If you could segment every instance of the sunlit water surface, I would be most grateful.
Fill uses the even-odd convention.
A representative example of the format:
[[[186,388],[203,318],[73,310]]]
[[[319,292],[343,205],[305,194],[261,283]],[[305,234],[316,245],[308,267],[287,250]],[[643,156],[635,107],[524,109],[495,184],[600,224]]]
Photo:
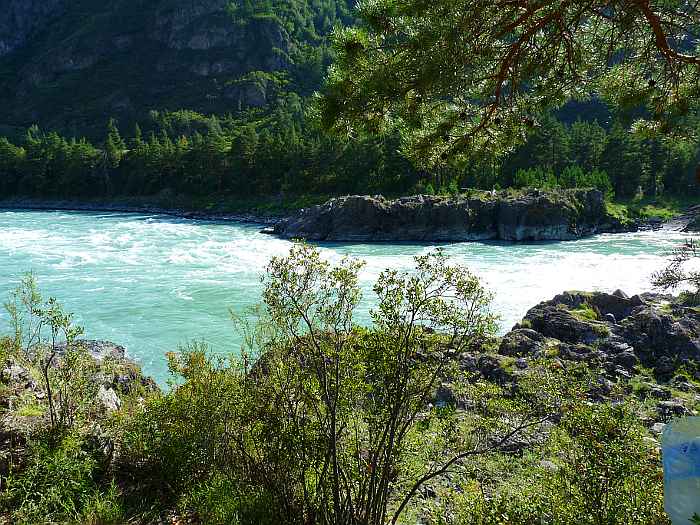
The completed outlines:
[[[291,243],[261,234],[255,225],[184,220],[162,216],[112,213],[13,211],[0,211],[0,296],[4,298],[18,283],[22,273],[32,270],[37,276],[43,293],[59,298],[86,329],[86,337],[111,340],[127,347],[129,355],[141,363],[145,372],[162,382],[168,377],[164,354],[191,340],[204,340],[220,353],[236,352],[241,342],[230,320],[229,309],[241,314],[260,300],[260,276],[271,256],[287,253]],[[570,242],[525,244],[471,243],[441,245],[455,260],[470,267],[495,294],[493,309],[501,315],[501,331],[507,330],[535,304],[568,289],[612,291],[619,288],[631,294],[650,290],[650,275],[664,266],[664,254],[684,239],[683,234],[665,231],[601,236]],[[323,255],[334,261],[347,254],[367,261],[361,277],[365,292],[361,318],[372,304],[371,285],[383,268],[411,267],[413,256],[425,253],[439,245],[411,244],[321,244]],[[0,313],[0,331],[6,332],[7,316]]]

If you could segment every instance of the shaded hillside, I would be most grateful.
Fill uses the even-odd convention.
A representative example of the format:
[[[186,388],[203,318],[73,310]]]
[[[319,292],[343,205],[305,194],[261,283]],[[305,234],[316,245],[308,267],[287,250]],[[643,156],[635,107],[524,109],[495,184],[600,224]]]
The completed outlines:
[[[107,117],[116,117],[125,122],[141,118],[151,109],[191,109],[204,113],[226,113],[269,104],[282,89],[306,95],[319,85],[329,55],[323,39],[334,25],[348,20],[349,9],[347,0],[319,0],[312,2],[293,0],[269,0],[265,2],[218,0],[117,0],[109,3],[90,0],[37,2],[22,0],[0,0],[0,53],[0,122],[6,126],[20,128],[36,123],[46,128],[55,128],[77,134],[104,129]]]

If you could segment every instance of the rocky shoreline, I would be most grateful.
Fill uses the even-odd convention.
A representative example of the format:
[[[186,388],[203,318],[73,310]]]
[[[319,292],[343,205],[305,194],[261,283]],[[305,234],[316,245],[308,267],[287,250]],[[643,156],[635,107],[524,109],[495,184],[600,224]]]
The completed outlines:
[[[631,296],[619,290],[612,293],[569,291],[536,305],[503,337],[486,341],[463,352],[448,354],[453,365],[446,368],[426,405],[452,407],[458,411],[472,411],[474,400],[462,387],[465,382],[498,384],[507,392],[516,390],[530,378],[546,369],[568,371],[567,377],[577,379],[577,395],[588,404],[629,402],[638,421],[647,427],[643,439],[659,452],[661,437],[667,423],[678,417],[697,415],[700,410],[700,308],[695,306],[692,297],[648,293]],[[89,381],[95,394],[85,423],[80,429],[82,442],[97,463],[95,470],[99,475],[114,476],[125,495],[137,494],[145,489],[138,474],[144,466],[124,447],[119,434],[112,433],[114,422],[128,423],[146,403],[157,402],[162,394],[152,380],[142,374],[138,366],[126,356],[125,348],[107,341],[81,340],[81,344],[94,366],[90,370]],[[10,474],[27,470],[36,454],[35,443],[48,437],[47,394],[35,369],[26,359],[8,357],[0,363],[0,480],[6,480]],[[531,436],[535,441],[514,442],[512,451],[519,453],[537,441],[543,440],[559,421],[553,419]],[[455,488],[450,477],[443,484],[433,483],[421,497],[427,501],[437,499],[443,488]],[[166,511],[159,523],[181,521],[179,509]],[[539,464],[548,470],[557,470],[557,465],[545,459]],[[212,398],[215,403],[228,403],[231,398]],[[192,443],[195,448],[202,446],[201,441]],[[59,348],[58,368],[63,354]]]
[[[613,293],[565,292],[535,306],[504,337],[488,340],[464,352],[450,354],[451,366],[446,368],[426,405],[451,407],[460,412],[472,410],[473,399],[462,388],[465,382],[500,385],[507,393],[545,369],[568,371],[566,377],[575,378],[583,400],[588,404],[624,402],[634,408],[635,417],[647,430],[643,439],[658,451],[666,424],[677,417],[696,415],[700,412],[700,309],[688,302],[688,298],[649,293],[631,297],[619,290]],[[142,374],[139,367],[127,357],[124,348],[108,341],[80,341],[95,366],[90,375],[90,390],[95,393],[87,420],[80,431],[99,467],[99,472],[115,475],[126,494],[145,490],[138,477],[133,476],[139,466],[125,450],[119,436],[110,431],[115,420],[128,424],[144,404],[166,399],[152,380]],[[24,360],[9,358],[0,362],[0,481],[31,466],[33,441],[39,436],[46,440],[50,422],[46,407],[47,395],[36,369]],[[438,485],[433,485],[423,499],[434,500]],[[539,430],[534,439],[544,439],[552,426]],[[178,512],[168,511],[166,521],[175,523]],[[231,398],[220,398],[214,402],[225,403]],[[266,369],[253,366],[252,373]]]
[[[620,290],[611,294],[599,292],[565,292],[530,309],[522,320],[503,336],[485,347],[455,357],[461,371],[480,374],[485,380],[506,383],[514,382],[536,364],[544,361],[555,367],[562,368],[583,365],[597,375],[588,392],[592,400],[610,399],[616,395],[633,396],[646,404],[648,409],[643,418],[649,427],[666,423],[673,417],[697,414],[700,409],[700,308],[688,303],[687,297],[648,293],[630,297]],[[143,375],[139,366],[128,358],[124,348],[108,341],[80,341],[96,366],[93,378],[98,393],[96,401],[102,412],[108,414],[120,408],[125,397],[138,392],[145,396],[160,390],[151,378]],[[1,418],[0,461],[5,447],[15,442],[30,429],[46,423],[46,416],[24,415],[14,411],[15,404],[33,399],[40,403],[47,398],[41,383],[22,362],[8,361],[0,364],[0,411],[5,415]],[[452,391],[448,380],[436,392],[435,402],[459,404],[458,395]]]
[[[574,190],[542,191],[536,190],[513,192],[480,192],[452,197],[421,195],[390,200],[380,196],[349,196],[332,199],[324,204],[305,209],[286,219],[279,221],[266,232],[290,239],[300,238],[312,241],[365,242],[396,242],[407,241],[430,242],[456,242],[497,240],[518,242],[523,241],[572,240],[600,233],[617,233],[639,230],[641,225],[633,222],[625,224],[607,212],[603,194],[597,190]]]
[[[323,204],[300,210],[288,217],[250,212],[244,213],[192,210],[182,207],[172,207],[148,203],[18,199],[0,201],[0,211],[24,211],[28,210],[129,213],[162,215],[183,219],[261,225],[261,232],[289,239],[302,239],[311,241],[364,242],[460,242],[498,240],[511,242],[573,240],[601,233],[619,233],[657,229],[694,232],[700,230],[700,206],[696,206],[669,221],[654,219],[622,222],[607,212],[602,194],[596,190],[566,190],[548,191],[530,190],[514,194],[508,191],[496,192],[476,192],[456,197],[419,195],[390,200],[380,196],[349,196],[333,198]]]
[[[638,418],[655,434],[661,434],[666,423],[677,417],[696,415],[700,412],[700,308],[687,305],[683,298],[650,293],[630,297],[619,290],[611,294],[605,293],[565,292],[530,309],[524,318],[497,342],[495,351],[474,351],[457,356],[460,370],[499,384],[513,384],[543,362],[552,367],[562,369],[581,367],[592,374],[586,397],[593,402],[612,401],[624,398],[635,399],[639,404]],[[437,390],[435,402],[460,405],[459,395],[448,381]]]

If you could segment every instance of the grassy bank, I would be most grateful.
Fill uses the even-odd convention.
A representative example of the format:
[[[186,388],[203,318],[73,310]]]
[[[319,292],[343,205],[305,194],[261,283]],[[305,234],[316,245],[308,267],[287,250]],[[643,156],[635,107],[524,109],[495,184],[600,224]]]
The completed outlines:
[[[623,200],[614,200],[607,203],[608,212],[612,215],[622,220],[647,220],[656,218],[664,220],[669,220],[681,214],[689,208],[696,205],[700,205],[700,197],[694,196],[677,196],[665,195],[660,197],[654,198],[649,197]]]

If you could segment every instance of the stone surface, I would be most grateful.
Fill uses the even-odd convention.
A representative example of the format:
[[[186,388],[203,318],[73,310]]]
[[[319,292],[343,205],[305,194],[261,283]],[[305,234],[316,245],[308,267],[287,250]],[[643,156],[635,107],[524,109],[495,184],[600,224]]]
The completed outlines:
[[[685,407],[682,401],[678,400],[669,400],[667,401],[662,401],[657,405],[657,409],[660,416],[666,421],[670,420],[674,417],[680,417],[685,416],[689,414],[689,410]]]
[[[540,333],[530,329],[517,329],[510,332],[502,339],[499,351],[500,354],[508,356],[530,356],[535,354],[544,347],[545,337]]]
[[[527,360],[523,358],[518,358],[515,363],[516,367],[517,367],[522,370],[527,369],[529,366]]]
[[[98,387],[98,400],[110,407],[121,404],[120,396],[130,393],[138,389],[148,392],[157,391],[159,388],[153,379],[142,374],[139,366],[128,358],[125,348],[109,341],[93,340],[78,340],[74,344],[83,349],[96,365],[91,379]],[[17,389],[25,391],[30,390],[35,391],[34,396],[38,399],[44,399],[43,385],[38,385],[31,377],[30,371],[14,362],[9,362],[0,373],[0,379],[4,383],[12,385]],[[66,347],[58,345],[55,359],[50,363],[55,367],[61,366],[62,358]],[[34,347],[32,356],[40,350]],[[117,396],[116,403],[113,395]]]
[[[668,389],[658,386],[652,386],[648,392],[648,396],[655,399],[664,400],[670,400],[672,397],[672,393]]]
[[[103,384],[99,389],[97,393],[97,399],[107,413],[117,411],[121,406],[121,401],[115,390],[110,387],[105,387]]]
[[[21,366],[15,363],[11,363],[0,372],[0,380],[4,383],[18,383],[27,381],[30,377],[29,371]]]
[[[638,357],[632,352],[627,351],[617,354],[614,358],[614,362],[618,365],[628,370],[633,368],[638,365],[639,361]]]
[[[529,322],[532,328],[546,337],[553,338],[568,343],[581,343],[588,344],[600,338],[596,331],[594,326],[590,323],[582,321],[574,316],[571,312],[556,305],[550,304],[543,304],[530,310],[524,319]]]
[[[332,199],[324,204],[303,210],[277,224],[273,232],[285,238],[302,238],[314,241],[467,241],[488,240],[525,241],[574,239],[603,231],[607,218],[602,193],[596,190],[564,190],[548,193],[532,190],[515,196],[502,192],[495,195],[483,194],[478,197],[461,196],[457,197],[431,196],[421,195],[391,200],[378,196],[350,196]]]
[[[662,423],[655,423],[652,427],[652,431],[656,434],[662,434],[666,426],[666,424]]]
[[[237,17],[229,9],[237,4],[228,0],[168,0],[108,2],[94,2],[87,6],[65,0],[0,0],[0,53],[5,79],[0,74],[0,90],[3,94],[3,104],[0,108],[0,126],[30,122],[53,128],[66,123],[80,123],[100,115],[110,115],[122,121],[136,117],[142,119],[153,109],[166,107],[172,110],[185,107],[203,113],[224,113],[267,104],[279,90],[273,74],[289,71],[297,36],[293,27],[276,17],[258,17],[243,13]],[[57,93],[69,93],[74,104],[56,105]],[[129,83],[122,80],[128,63]],[[98,128],[104,130],[104,118],[100,119]],[[94,81],[99,81],[99,90],[94,89]],[[191,95],[196,86],[197,96]]]
[[[20,468],[27,460],[27,442],[29,437],[50,425],[47,403],[47,394],[42,381],[37,382],[32,379],[30,370],[10,359],[0,370],[0,428],[0,477],[4,476],[12,469]],[[88,373],[87,379],[94,389],[95,395],[90,406],[91,422],[90,431],[95,443],[100,443],[99,447],[103,449],[107,462],[112,457],[113,443],[101,427],[101,419],[122,407],[124,396],[135,392],[144,398],[151,393],[158,391],[158,386],[151,378],[143,376],[139,367],[126,356],[124,348],[108,341],[82,340],[78,342],[86,351],[90,359],[94,360],[95,367],[87,367]],[[38,414],[26,415],[16,409],[37,404]],[[58,356],[53,362],[53,366],[61,366],[61,354],[66,349],[59,349]],[[38,374],[37,363],[31,366],[34,374]]]
[[[99,340],[79,340],[75,343],[88,352],[91,357],[100,363],[107,359],[117,360],[117,361],[126,359],[126,350],[124,347],[109,341]],[[65,352],[65,345],[61,345],[58,347],[59,355]]]
[[[691,414],[700,407],[700,397],[696,394],[698,387],[694,381],[700,381],[700,311],[683,306],[679,299],[668,295],[651,293],[630,297],[618,290],[613,294],[600,293],[565,292],[532,308],[526,315],[523,322],[503,336],[498,352],[505,356],[543,357],[545,349],[556,349],[561,367],[565,368],[574,363],[586,363],[598,373],[598,379],[590,386],[588,394],[593,400],[601,401],[623,392],[628,395],[634,392],[640,399],[653,400],[650,425]],[[590,320],[576,312],[585,312],[589,316],[592,309],[598,319]],[[557,366],[557,360],[551,360],[552,366]]]

